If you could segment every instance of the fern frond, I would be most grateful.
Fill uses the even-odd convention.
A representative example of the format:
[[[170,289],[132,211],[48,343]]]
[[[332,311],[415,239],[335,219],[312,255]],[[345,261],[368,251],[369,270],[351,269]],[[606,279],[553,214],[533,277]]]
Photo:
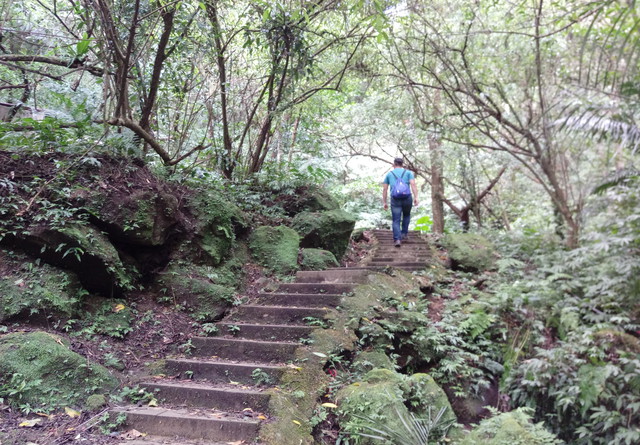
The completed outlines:
[[[603,182],[599,184],[593,189],[592,194],[598,195],[602,194],[609,189],[620,185],[632,183],[640,179],[640,170],[632,169],[626,169],[615,172],[611,175]]]

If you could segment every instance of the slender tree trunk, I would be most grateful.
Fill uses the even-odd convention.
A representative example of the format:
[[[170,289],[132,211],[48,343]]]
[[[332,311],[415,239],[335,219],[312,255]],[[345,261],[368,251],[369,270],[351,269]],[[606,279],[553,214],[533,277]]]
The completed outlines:
[[[432,231],[437,234],[444,234],[444,209],[443,198],[444,194],[443,173],[443,168],[441,154],[441,143],[439,139],[433,138],[429,142],[430,153],[431,157],[431,204],[433,224]]]

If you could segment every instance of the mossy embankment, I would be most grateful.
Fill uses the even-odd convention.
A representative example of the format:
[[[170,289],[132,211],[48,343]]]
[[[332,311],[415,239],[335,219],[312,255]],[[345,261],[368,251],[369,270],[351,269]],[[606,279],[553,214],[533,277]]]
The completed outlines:
[[[339,209],[338,201],[320,187],[299,185],[295,193],[279,195],[257,184],[237,191],[231,183],[190,181],[189,186],[157,173],[137,160],[106,156],[74,156],[57,153],[40,155],[2,152],[0,156],[0,178],[4,181],[0,193],[0,339],[9,346],[0,351],[0,399],[11,407],[16,436],[27,441],[35,436],[16,426],[22,410],[48,411],[71,405],[80,411],[95,410],[135,392],[131,388],[141,376],[160,371],[153,363],[167,354],[188,351],[190,335],[206,334],[243,296],[244,291],[256,292],[252,283],[266,274],[271,280],[299,269],[319,269],[338,264],[334,255],[324,249],[301,249],[299,236],[290,226],[280,229],[293,241],[280,245],[280,239],[261,239],[261,234],[288,223],[300,212],[330,212]],[[36,342],[53,357],[90,374],[76,374],[64,367],[48,374],[49,362],[28,369],[25,357],[34,352]],[[25,349],[18,353],[15,344],[17,338],[27,338]],[[272,254],[286,256],[284,264],[273,260]],[[348,244],[350,231],[343,233],[342,244]],[[54,417],[42,421],[53,427]]]

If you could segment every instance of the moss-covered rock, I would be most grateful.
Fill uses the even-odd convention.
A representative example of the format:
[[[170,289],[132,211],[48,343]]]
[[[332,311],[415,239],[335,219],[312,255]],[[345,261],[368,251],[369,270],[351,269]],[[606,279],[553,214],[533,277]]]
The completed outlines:
[[[301,251],[300,265],[302,270],[323,270],[329,267],[334,267],[339,265],[335,257],[331,252],[322,249],[304,248]]]
[[[82,297],[86,292],[81,286],[75,274],[54,267],[44,263],[36,262],[24,255],[0,250],[0,322],[16,316],[32,316],[36,314],[41,314],[47,317],[62,318],[69,318],[74,316],[79,309]]]
[[[15,392],[4,395],[10,403],[21,404],[29,403],[34,411],[41,410],[45,411],[64,406],[84,406],[89,396],[96,394],[107,394],[118,386],[118,381],[103,367],[70,350],[65,341],[56,335],[43,332],[33,332],[29,333],[13,333],[0,336],[0,386]]]
[[[363,382],[355,383],[339,391],[337,398],[341,428],[350,434],[359,435],[359,433],[372,434],[374,428],[387,432],[397,432],[401,434],[407,431],[405,424],[411,424],[411,415],[407,406],[411,406],[416,418],[426,418],[430,415],[433,416],[442,408],[446,409],[439,425],[446,427],[456,420],[444,391],[427,374],[418,374],[408,377],[388,369],[374,369],[363,376]],[[361,436],[361,444],[369,444],[380,443],[372,439]],[[445,427],[441,432],[447,431]]]
[[[179,260],[171,263],[159,276],[157,283],[159,291],[158,301],[184,306],[199,321],[208,322],[220,319],[233,303],[236,290],[235,286],[228,280],[229,270],[194,264]]]
[[[448,252],[451,262],[452,269],[473,272],[479,272],[490,269],[494,266],[496,255],[494,248],[490,242],[481,235],[469,233],[456,233],[445,236],[443,243]]]
[[[456,417],[448,398],[445,392],[435,381],[430,375],[423,373],[419,373],[408,376],[402,384],[403,393],[405,400],[423,417],[431,410],[432,415],[440,409],[446,408],[441,421],[446,424],[451,424],[456,421]]]
[[[379,369],[394,370],[395,368],[394,364],[385,352],[381,351],[372,350],[370,351],[360,351],[352,363],[353,368],[358,372],[365,373],[377,368]]]
[[[478,444],[489,445],[553,445],[564,443],[554,435],[546,430],[542,423],[532,424],[529,408],[520,408],[507,413],[503,413],[489,419],[485,419],[464,438],[460,443],[462,445],[474,445]]]
[[[195,217],[196,223],[192,230],[194,235],[190,243],[186,245],[188,254],[195,254],[196,261],[203,256],[207,263],[216,265],[221,263],[231,252],[237,234],[246,231],[248,225],[244,213],[234,204],[212,193],[199,193],[189,198],[188,206]]]
[[[397,381],[393,377],[393,371],[386,370],[390,379],[383,379],[379,372],[377,378],[370,382],[357,382],[339,391],[336,400],[339,407],[339,415],[341,430],[357,437],[360,433],[374,434],[373,428],[398,431],[402,429],[402,423],[400,417],[409,418],[409,412],[403,402],[403,396]],[[370,445],[380,442],[367,437],[360,436],[359,444]]]
[[[300,245],[306,248],[319,248],[327,250],[333,253],[337,259],[341,258],[348,246],[351,234],[355,225],[355,218],[348,213],[342,210],[331,210],[333,211],[313,212],[304,212],[297,215],[293,220],[292,227],[301,235],[302,239]]]
[[[286,274],[296,270],[300,238],[296,231],[284,226],[273,227],[267,226],[261,226],[254,230],[250,238],[250,249],[255,259],[261,264],[274,272],[282,274]]]
[[[86,201],[86,207],[93,208],[94,222],[108,231],[111,236],[124,243],[143,246],[159,246],[164,244],[180,221],[181,216],[177,197],[173,194],[152,188],[134,190],[129,194],[95,195]]]
[[[118,252],[105,234],[90,225],[84,224],[73,224],[54,229],[39,226],[31,228],[22,240],[20,247],[36,257],[41,258],[48,263],[75,271],[83,286],[88,290],[108,296],[118,296],[131,287],[138,274],[136,270],[122,262]]]
[[[340,205],[336,198],[330,194],[327,190],[317,186],[307,186],[299,187],[294,195],[288,197],[281,205],[289,216],[293,216],[301,212],[306,211],[314,212],[339,209]]]

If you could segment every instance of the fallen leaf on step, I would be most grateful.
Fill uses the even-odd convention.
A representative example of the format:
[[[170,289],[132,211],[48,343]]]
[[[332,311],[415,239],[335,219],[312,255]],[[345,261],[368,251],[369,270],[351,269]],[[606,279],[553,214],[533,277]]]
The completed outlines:
[[[252,412],[254,411],[250,408],[246,408],[241,411],[245,412]]]
[[[156,398],[152,398],[148,403],[148,406],[152,407],[156,407],[158,406],[158,402]]]
[[[80,417],[81,413],[80,412],[68,407],[65,407],[65,412],[69,417],[74,418]]]
[[[260,415],[256,417],[260,420],[266,420],[267,418],[267,417],[263,415]]]
[[[299,421],[295,420],[292,421],[292,422],[297,425],[301,425],[301,423]]]
[[[146,436],[146,433],[142,433],[134,429],[128,431],[121,434],[120,435],[120,439],[130,440]]]
[[[234,385],[240,385],[240,383],[235,381],[230,381],[229,384]]]
[[[329,408],[337,408],[338,406],[336,404],[332,403],[322,403],[322,405],[321,406]]]
[[[37,426],[41,424],[42,423],[42,419],[30,419],[22,422],[17,426],[21,427],[25,427],[29,428]]]
[[[44,413],[38,413],[40,412],[36,413],[35,414],[41,417],[48,418],[52,418],[55,416]]]
[[[246,444],[246,442],[241,440],[242,441],[227,442],[227,445],[241,445]]]

